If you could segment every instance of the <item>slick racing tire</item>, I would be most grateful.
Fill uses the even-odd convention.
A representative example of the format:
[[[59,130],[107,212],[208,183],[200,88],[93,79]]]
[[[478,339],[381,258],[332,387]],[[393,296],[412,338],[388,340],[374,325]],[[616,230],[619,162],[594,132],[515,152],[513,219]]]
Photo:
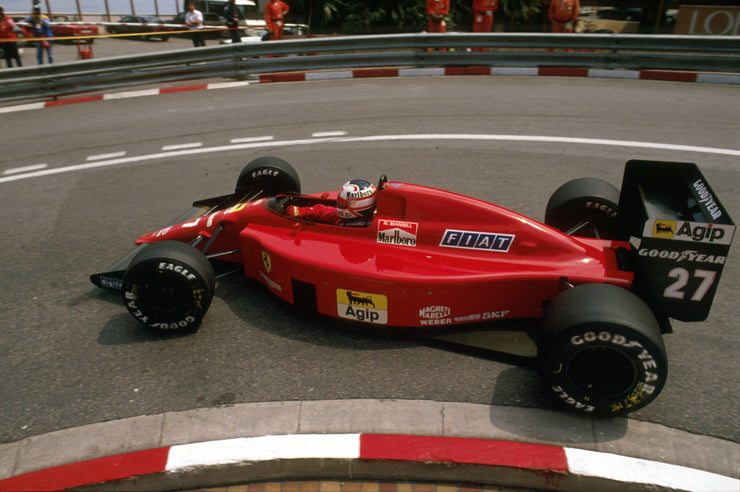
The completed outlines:
[[[245,166],[238,177],[235,192],[242,200],[247,197],[248,201],[260,196],[275,196],[279,194],[290,193],[300,194],[301,190],[300,180],[297,172],[290,164],[279,158],[266,156],[254,159]]]
[[[608,182],[595,178],[579,178],[565,183],[554,192],[547,204],[544,223],[570,235],[585,237],[596,237],[604,239],[616,239],[618,234],[617,213],[620,192]]]
[[[601,417],[612,417],[626,414],[645,406],[656,398],[664,386],[667,376],[667,358],[659,325],[649,307],[638,297],[625,289],[607,284],[585,284],[565,291],[553,300],[546,310],[538,343],[538,357],[546,387],[564,407],[573,411]]]
[[[146,246],[133,259],[123,278],[122,296],[124,304],[133,317],[152,330],[162,333],[191,333],[197,330],[212,300],[215,284],[215,275],[212,265],[202,253],[190,245],[175,241],[163,241]]]

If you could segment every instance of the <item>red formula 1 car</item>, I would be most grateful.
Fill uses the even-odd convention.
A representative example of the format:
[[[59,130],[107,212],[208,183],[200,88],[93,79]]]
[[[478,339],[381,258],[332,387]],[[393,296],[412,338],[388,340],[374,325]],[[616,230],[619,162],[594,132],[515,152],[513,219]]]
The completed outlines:
[[[159,331],[194,331],[202,321],[213,296],[216,271],[228,265],[263,283],[270,292],[304,311],[365,323],[424,329],[467,325],[474,322],[528,318],[541,319],[537,336],[538,357],[547,386],[567,408],[600,416],[620,415],[644,406],[657,397],[667,378],[667,358],[661,335],[671,331],[669,318],[697,322],[707,317],[734,233],[735,225],[695,164],[631,160],[626,166],[621,191],[599,179],[582,178],[564,184],[551,196],[543,223],[480,200],[433,188],[379,179],[375,218],[363,227],[349,227],[311,222],[283,213],[287,206],[323,203],[336,206],[336,193],[301,196],[299,176],[287,162],[266,156],[249,163],[240,174],[233,194],[194,202],[193,208],[167,227],[138,238],[138,247],[107,271],[90,276],[94,285],[121,291],[124,305],[140,323]]]

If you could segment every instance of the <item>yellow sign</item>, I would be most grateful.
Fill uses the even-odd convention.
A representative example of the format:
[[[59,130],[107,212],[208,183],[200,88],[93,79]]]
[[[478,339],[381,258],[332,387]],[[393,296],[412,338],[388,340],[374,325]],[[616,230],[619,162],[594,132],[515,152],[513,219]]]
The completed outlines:
[[[337,310],[338,316],[347,319],[378,324],[387,324],[388,320],[387,301],[387,297],[380,294],[375,294],[346,289],[336,289]]]
[[[676,221],[662,220],[655,220],[652,233],[652,237],[665,238],[673,238],[675,234],[677,225]]]

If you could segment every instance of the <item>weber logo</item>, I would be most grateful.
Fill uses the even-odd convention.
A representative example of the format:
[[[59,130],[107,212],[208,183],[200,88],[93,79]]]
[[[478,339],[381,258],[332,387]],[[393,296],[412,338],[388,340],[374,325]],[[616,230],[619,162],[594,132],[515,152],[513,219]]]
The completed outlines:
[[[377,242],[380,243],[416,247],[418,224],[410,222],[380,219],[378,225]]]
[[[447,229],[444,234],[439,246],[458,248],[484,250],[500,252],[508,252],[509,249],[516,235],[470,231],[464,231]]]
[[[734,234],[735,226],[728,225],[657,219],[651,219],[646,222],[643,233],[643,237],[652,237],[663,239],[707,243],[725,245],[730,245]]]

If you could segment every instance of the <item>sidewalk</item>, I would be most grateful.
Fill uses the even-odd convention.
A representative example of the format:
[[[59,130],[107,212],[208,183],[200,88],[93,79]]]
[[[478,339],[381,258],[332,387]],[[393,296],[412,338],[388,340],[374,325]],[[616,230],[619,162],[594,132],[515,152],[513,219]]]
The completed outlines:
[[[740,444],[630,419],[597,420],[565,413],[523,408],[407,400],[334,400],[243,404],[145,416],[72,428],[0,446],[0,491],[10,491],[29,484],[72,477],[73,482],[56,482],[68,487],[119,479],[101,486],[86,486],[84,490],[185,490],[251,483],[310,480],[306,483],[356,481],[376,484],[401,480],[456,485],[522,487],[538,490],[708,490],[739,491]]]

